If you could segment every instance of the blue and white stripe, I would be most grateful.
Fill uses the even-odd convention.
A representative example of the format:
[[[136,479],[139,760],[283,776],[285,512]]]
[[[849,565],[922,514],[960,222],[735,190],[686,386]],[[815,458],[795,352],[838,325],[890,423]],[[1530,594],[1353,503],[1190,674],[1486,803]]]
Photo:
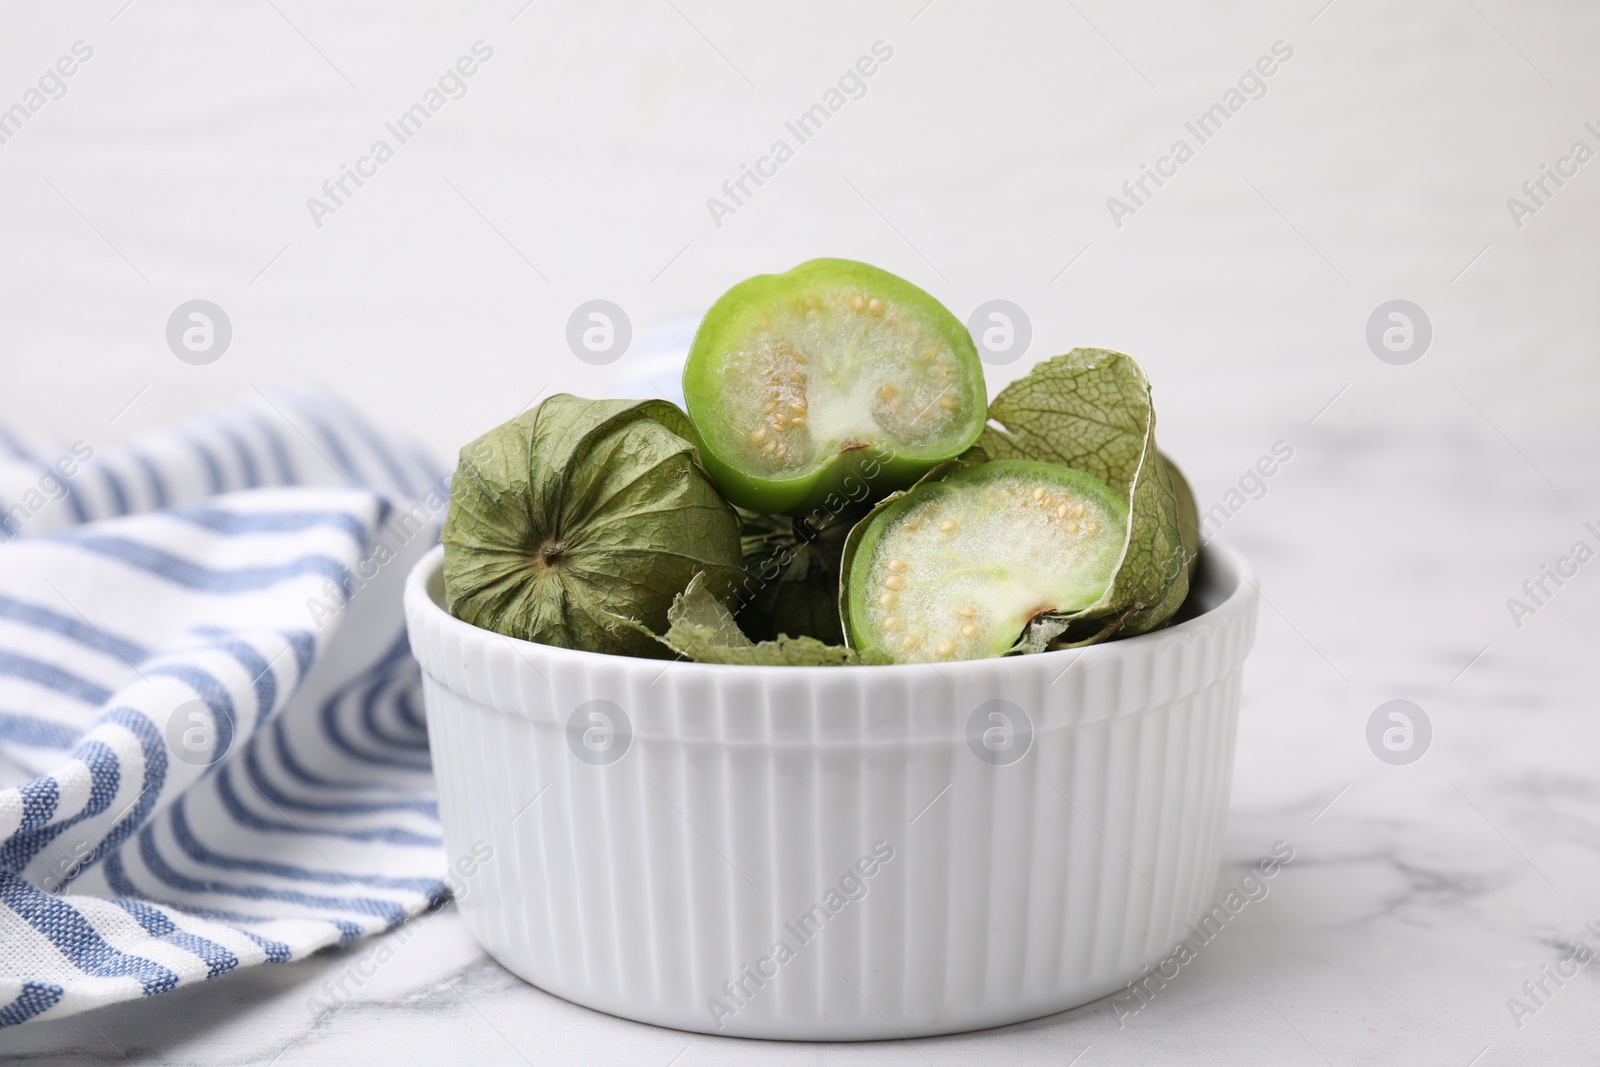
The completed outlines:
[[[391,928],[445,895],[445,866],[416,665],[407,648],[399,602],[404,572],[436,540],[448,492],[443,471],[414,446],[385,437],[348,404],[310,389],[287,390],[128,444],[56,443],[0,426],[0,1026],[62,1015],[217,978],[243,966],[292,961],[324,947]]]

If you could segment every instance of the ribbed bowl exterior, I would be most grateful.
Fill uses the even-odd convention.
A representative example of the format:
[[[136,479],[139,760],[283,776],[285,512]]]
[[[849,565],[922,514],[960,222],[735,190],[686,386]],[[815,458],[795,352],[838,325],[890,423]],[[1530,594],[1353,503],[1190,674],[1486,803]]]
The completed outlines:
[[[1254,637],[1255,579],[1237,554],[1208,546],[1196,594],[1204,612],[1165,631],[1081,650],[928,667],[752,668],[662,662],[584,653],[517,641],[460,622],[443,610],[438,548],[414,570],[405,595],[410,641],[423,669],[427,721],[449,856],[475,856],[471,878],[459,877],[459,907],[474,936],[503,966],[553,994],[612,1014],[681,1029],[750,1037],[825,1040],[896,1038],[985,1028],[1056,1012],[1113,992],[1170,952],[1187,924],[1209,909],[1226,819],[1242,665]]]

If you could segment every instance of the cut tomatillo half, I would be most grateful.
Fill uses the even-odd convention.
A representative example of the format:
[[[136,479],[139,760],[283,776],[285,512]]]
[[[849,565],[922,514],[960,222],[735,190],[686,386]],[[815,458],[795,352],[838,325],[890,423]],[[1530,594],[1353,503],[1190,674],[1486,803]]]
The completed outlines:
[[[884,502],[858,528],[846,550],[842,613],[853,648],[880,651],[900,663],[933,662],[999,656],[1011,650],[1036,616],[1068,615],[1094,605],[1106,593],[1122,560],[1127,535],[1128,506],[1116,493],[1088,473],[1047,462],[1011,459],[969,466],[942,480],[925,482]]]
[[[861,500],[867,486],[881,492],[905,487],[939,463],[963,452],[982,433],[988,404],[981,364],[967,328],[934,298],[909,282],[865,263],[817,258],[786,273],[752,277],[727,291],[705,315],[692,344],[683,375],[686,408],[700,436],[703,463],[729,501],[755,511],[799,515],[835,499]]]

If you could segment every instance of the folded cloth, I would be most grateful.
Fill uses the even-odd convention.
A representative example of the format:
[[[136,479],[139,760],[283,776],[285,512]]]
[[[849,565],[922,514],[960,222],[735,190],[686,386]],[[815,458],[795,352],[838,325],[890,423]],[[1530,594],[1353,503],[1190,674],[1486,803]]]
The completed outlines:
[[[296,388],[124,445],[50,444],[0,428],[0,560],[0,1026],[65,1015],[217,978],[242,967],[295,960],[319,949],[389,929],[446,897],[448,887],[416,667],[406,641],[399,596],[406,570],[436,540],[448,498],[446,476],[421,450],[378,433],[349,405],[312,390]]]

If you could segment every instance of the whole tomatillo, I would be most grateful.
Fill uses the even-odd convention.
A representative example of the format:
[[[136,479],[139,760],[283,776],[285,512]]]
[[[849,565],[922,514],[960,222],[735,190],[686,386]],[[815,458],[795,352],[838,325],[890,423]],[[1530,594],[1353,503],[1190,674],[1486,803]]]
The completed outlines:
[[[682,411],[666,401],[587,400],[560,393],[463,447],[452,484],[451,505],[442,531],[446,609],[464,621],[512,637],[586,651],[659,657],[670,653],[625,619],[659,632],[667,626],[667,608],[697,574],[713,593],[724,597],[741,574],[740,520],[700,465],[691,425]]]

